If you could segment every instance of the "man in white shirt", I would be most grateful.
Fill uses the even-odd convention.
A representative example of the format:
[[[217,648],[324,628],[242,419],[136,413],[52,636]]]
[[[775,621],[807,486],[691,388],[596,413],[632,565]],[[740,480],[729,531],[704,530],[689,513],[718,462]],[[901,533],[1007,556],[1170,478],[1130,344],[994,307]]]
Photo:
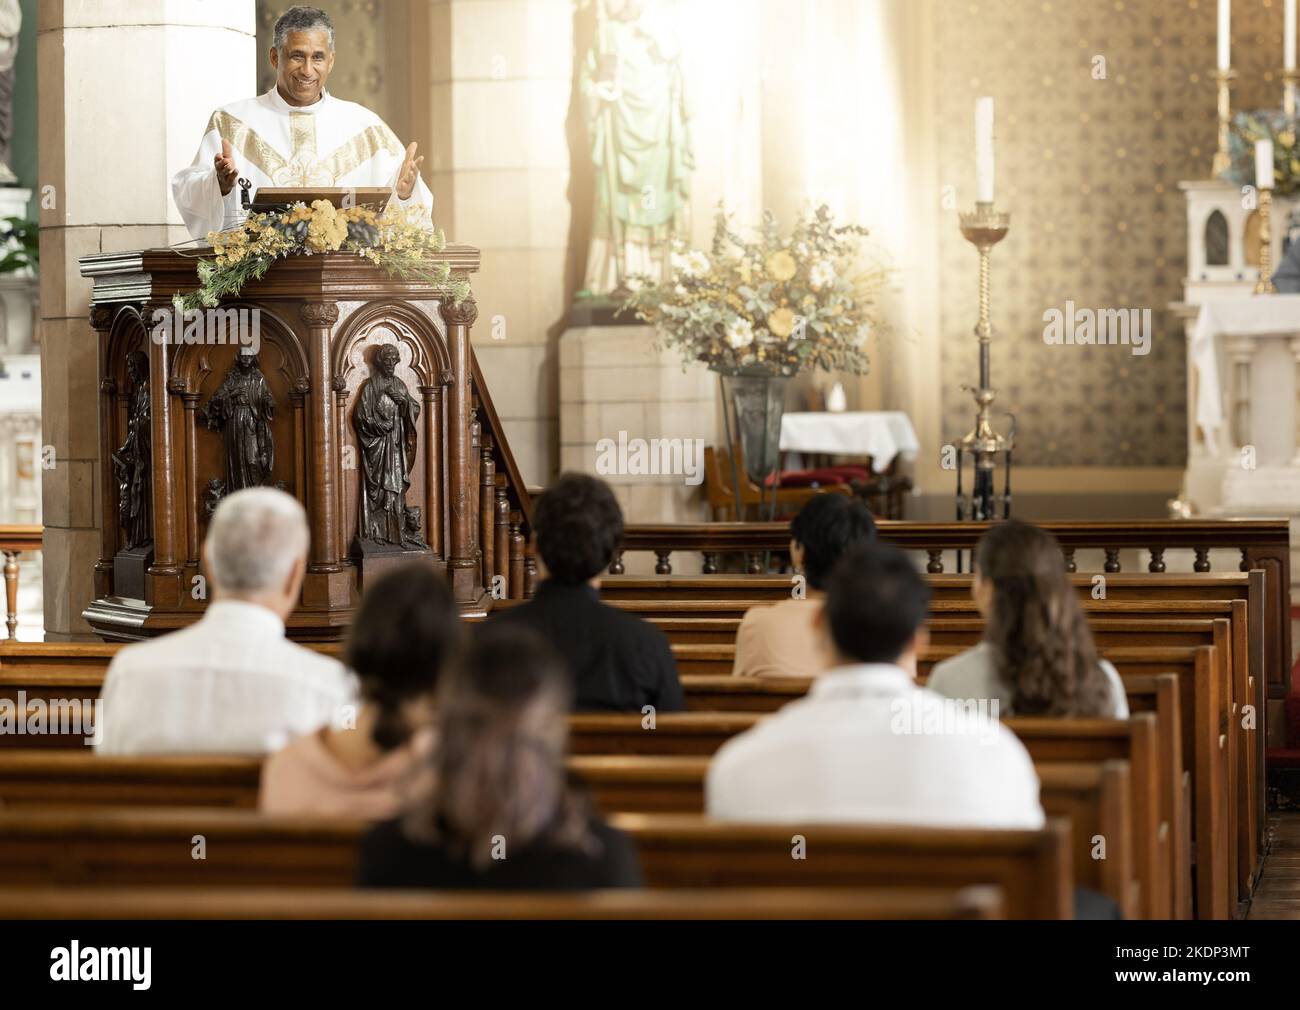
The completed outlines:
[[[284,622],[297,603],[305,569],[309,535],[304,509],[293,497],[272,488],[249,488],[227,496],[215,512],[203,547],[203,561],[213,598],[202,618],[192,626],[149,642],[127,646],[114,657],[103,688],[103,735],[96,750],[114,754],[215,753],[265,754],[283,747],[290,738],[341,720],[355,700],[354,681],[339,662],[287,641]]]
[[[431,218],[432,195],[419,174],[422,161],[413,142],[404,150],[392,130],[374,113],[358,104],[334,98],[325,91],[325,84],[334,64],[334,28],[328,15],[316,7],[294,6],[277,20],[269,60],[278,73],[276,86],[263,95],[224,106],[212,114],[194,162],[172,178],[173,197],[192,236],[202,240],[211,232],[232,228],[241,222],[239,177],[250,180],[253,192],[266,187],[388,187],[394,191],[390,203],[423,208],[421,218]]]
[[[833,570],[820,622],[835,660],[833,667],[813,683],[806,698],[790,704],[722,747],[711,765],[707,781],[707,811],[713,817],[747,822],[859,823],[982,828],[1038,828],[1044,824],[1037,775],[1024,745],[998,721],[992,706],[946,700],[913,683],[916,655],[924,644],[929,588],[906,555],[895,548],[871,543],[854,549]]]

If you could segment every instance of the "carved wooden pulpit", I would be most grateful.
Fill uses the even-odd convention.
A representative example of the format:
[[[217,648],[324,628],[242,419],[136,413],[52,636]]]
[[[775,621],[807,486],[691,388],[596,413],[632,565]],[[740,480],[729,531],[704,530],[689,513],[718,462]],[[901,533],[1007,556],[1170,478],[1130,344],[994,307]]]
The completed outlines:
[[[233,330],[220,342],[211,326],[194,335],[156,324],[174,295],[198,288],[195,255],[160,249],[82,257],[81,272],[95,283],[89,318],[98,340],[102,549],[96,568],[96,598],[82,615],[105,640],[134,640],[173,630],[198,618],[207,603],[199,552],[213,508],[224,495],[251,485],[279,486],[304,504],[312,536],[300,605],[287,624],[292,638],[321,641],[342,637],[365,580],[397,561],[422,560],[443,570],[462,610],[481,613],[494,597],[530,595],[536,567],[526,545],[532,508],[475,359],[469,335],[477,313],[472,295],[455,305],[447,288],[395,278],[356,255],[337,253],[283,258],[220,309],[247,310],[241,318],[257,320],[256,340],[240,343]],[[461,280],[478,269],[479,253],[471,247],[450,246],[437,256]]]

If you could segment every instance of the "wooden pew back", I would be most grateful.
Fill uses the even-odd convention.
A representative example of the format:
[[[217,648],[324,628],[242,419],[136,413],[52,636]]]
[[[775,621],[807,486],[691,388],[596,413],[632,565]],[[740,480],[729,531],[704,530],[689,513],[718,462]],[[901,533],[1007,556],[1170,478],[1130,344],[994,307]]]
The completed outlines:
[[[23,887],[0,888],[0,920],[203,920],[226,919],[289,920],[793,920],[983,920],[1004,918],[1004,899],[999,887],[984,885],[951,890],[936,888],[819,889],[767,888],[716,890],[600,890],[576,893],[516,892],[451,892],[333,888],[277,888]]]
[[[807,825],[762,826],[719,823],[693,816],[625,814],[610,818],[615,827],[628,833],[640,853],[647,885],[654,888],[771,887],[920,887],[952,889],[990,884],[1004,888],[1008,916],[1015,918],[1068,918],[1072,913],[1072,878],[1066,822],[1054,820],[1037,832]],[[117,808],[91,811],[35,810],[0,813],[0,871],[6,880],[22,880],[26,886],[341,887],[351,882],[362,823],[329,819],[269,818],[248,811]],[[193,858],[201,838],[205,859]]]

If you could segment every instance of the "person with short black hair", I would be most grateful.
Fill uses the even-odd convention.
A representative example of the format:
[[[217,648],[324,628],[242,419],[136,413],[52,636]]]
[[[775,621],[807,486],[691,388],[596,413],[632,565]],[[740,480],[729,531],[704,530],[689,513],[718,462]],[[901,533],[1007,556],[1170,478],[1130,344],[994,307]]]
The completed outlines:
[[[269,813],[333,815],[377,819],[393,816],[401,806],[403,789],[420,752],[427,748],[432,698],[440,673],[458,651],[463,627],[446,579],[426,564],[411,562],[389,572],[368,586],[350,628],[345,649],[345,662],[359,680],[361,703],[352,718],[301,737],[268,759],[263,768],[259,807]]]
[[[791,522],[790,556],[793,566],[804,578],[793,583],[792,598],[769,606],[750,607],[742,620],[737,635],[733,672],[734,676],[809,677],[821,674],[830,662],[823,646],[823,635],[815,623],[824,603],[826,582],[837,561],[848,549],[875,540],[876,528],[871,512],[860,499],[833,493],[821,493],[806,502]]]
[[[362,839],[356,881],[361,887],[524,890],[566,890],[641,886],[641,872],[634,846],[627,836],[609,826],[571,785],[566,775],[567,721],[572,684],[559,658],[533,630],[494,620],[478,626],[464,662],[453,666],[439,684],[432,749],[424,791],[400,817],[382,823]]]
[[[790,704],[723,746],[712,761],[707,780],[707,812],[712,816],[735,821],[888,823],[983,828],[1037,828],[1044,823],[1036,771],[1024,746],[987,708],[951,702],[914,684],[916,653],[925,645],[929,587],[905,553],[887,545],[866,544],[844,555],[828,581],[826,603],[818,619],[835,666],[816,680],[805,699]]]
[[[659,711],[680,711],[686,706],[670,645],[663,633],[638,617],[601,603],[598,592],[600,577],[612,561],[623,534],[623,515],[612,491],[605,482],[585,474],[565,473],[534,503],[532,519],[536,547],[547,576],[527,603],[500,612],[493,620],[528,626],[550,642],[566,663],[574,679],[573,705],[576,711],[641,711],[648,705]]]

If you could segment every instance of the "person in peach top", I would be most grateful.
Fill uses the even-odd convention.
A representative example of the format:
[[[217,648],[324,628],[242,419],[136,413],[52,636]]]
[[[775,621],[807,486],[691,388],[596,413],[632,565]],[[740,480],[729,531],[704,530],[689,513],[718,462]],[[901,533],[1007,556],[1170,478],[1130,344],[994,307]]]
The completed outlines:
[[[826,581],[837,560],[852,547],[875,540],[875,525],[869,509],[860,499],[837,494],[821,493],[808,501],[791,522],[790,553],[793,567],[805,577],[792,598],[773,605],[749,608],[738,629],[733,671],[736,676],[813,677],[825,671],[831,664],[825,650],[824,637],[815,623],[824,603]]]
[[[461,623],[445,580],[428,566],[412,563],[384,575],[367,590],[351,626],[344,659],[359,681],[361,703],[350,725],[334,724],[300,737],[267,759],[263,768],[259,807],[267,813],[356,817],[372,821],[392,817],[404,805],[416,769],[431,744],[427,728],[431,715],[431,701],[440,673],[460,646]]]

